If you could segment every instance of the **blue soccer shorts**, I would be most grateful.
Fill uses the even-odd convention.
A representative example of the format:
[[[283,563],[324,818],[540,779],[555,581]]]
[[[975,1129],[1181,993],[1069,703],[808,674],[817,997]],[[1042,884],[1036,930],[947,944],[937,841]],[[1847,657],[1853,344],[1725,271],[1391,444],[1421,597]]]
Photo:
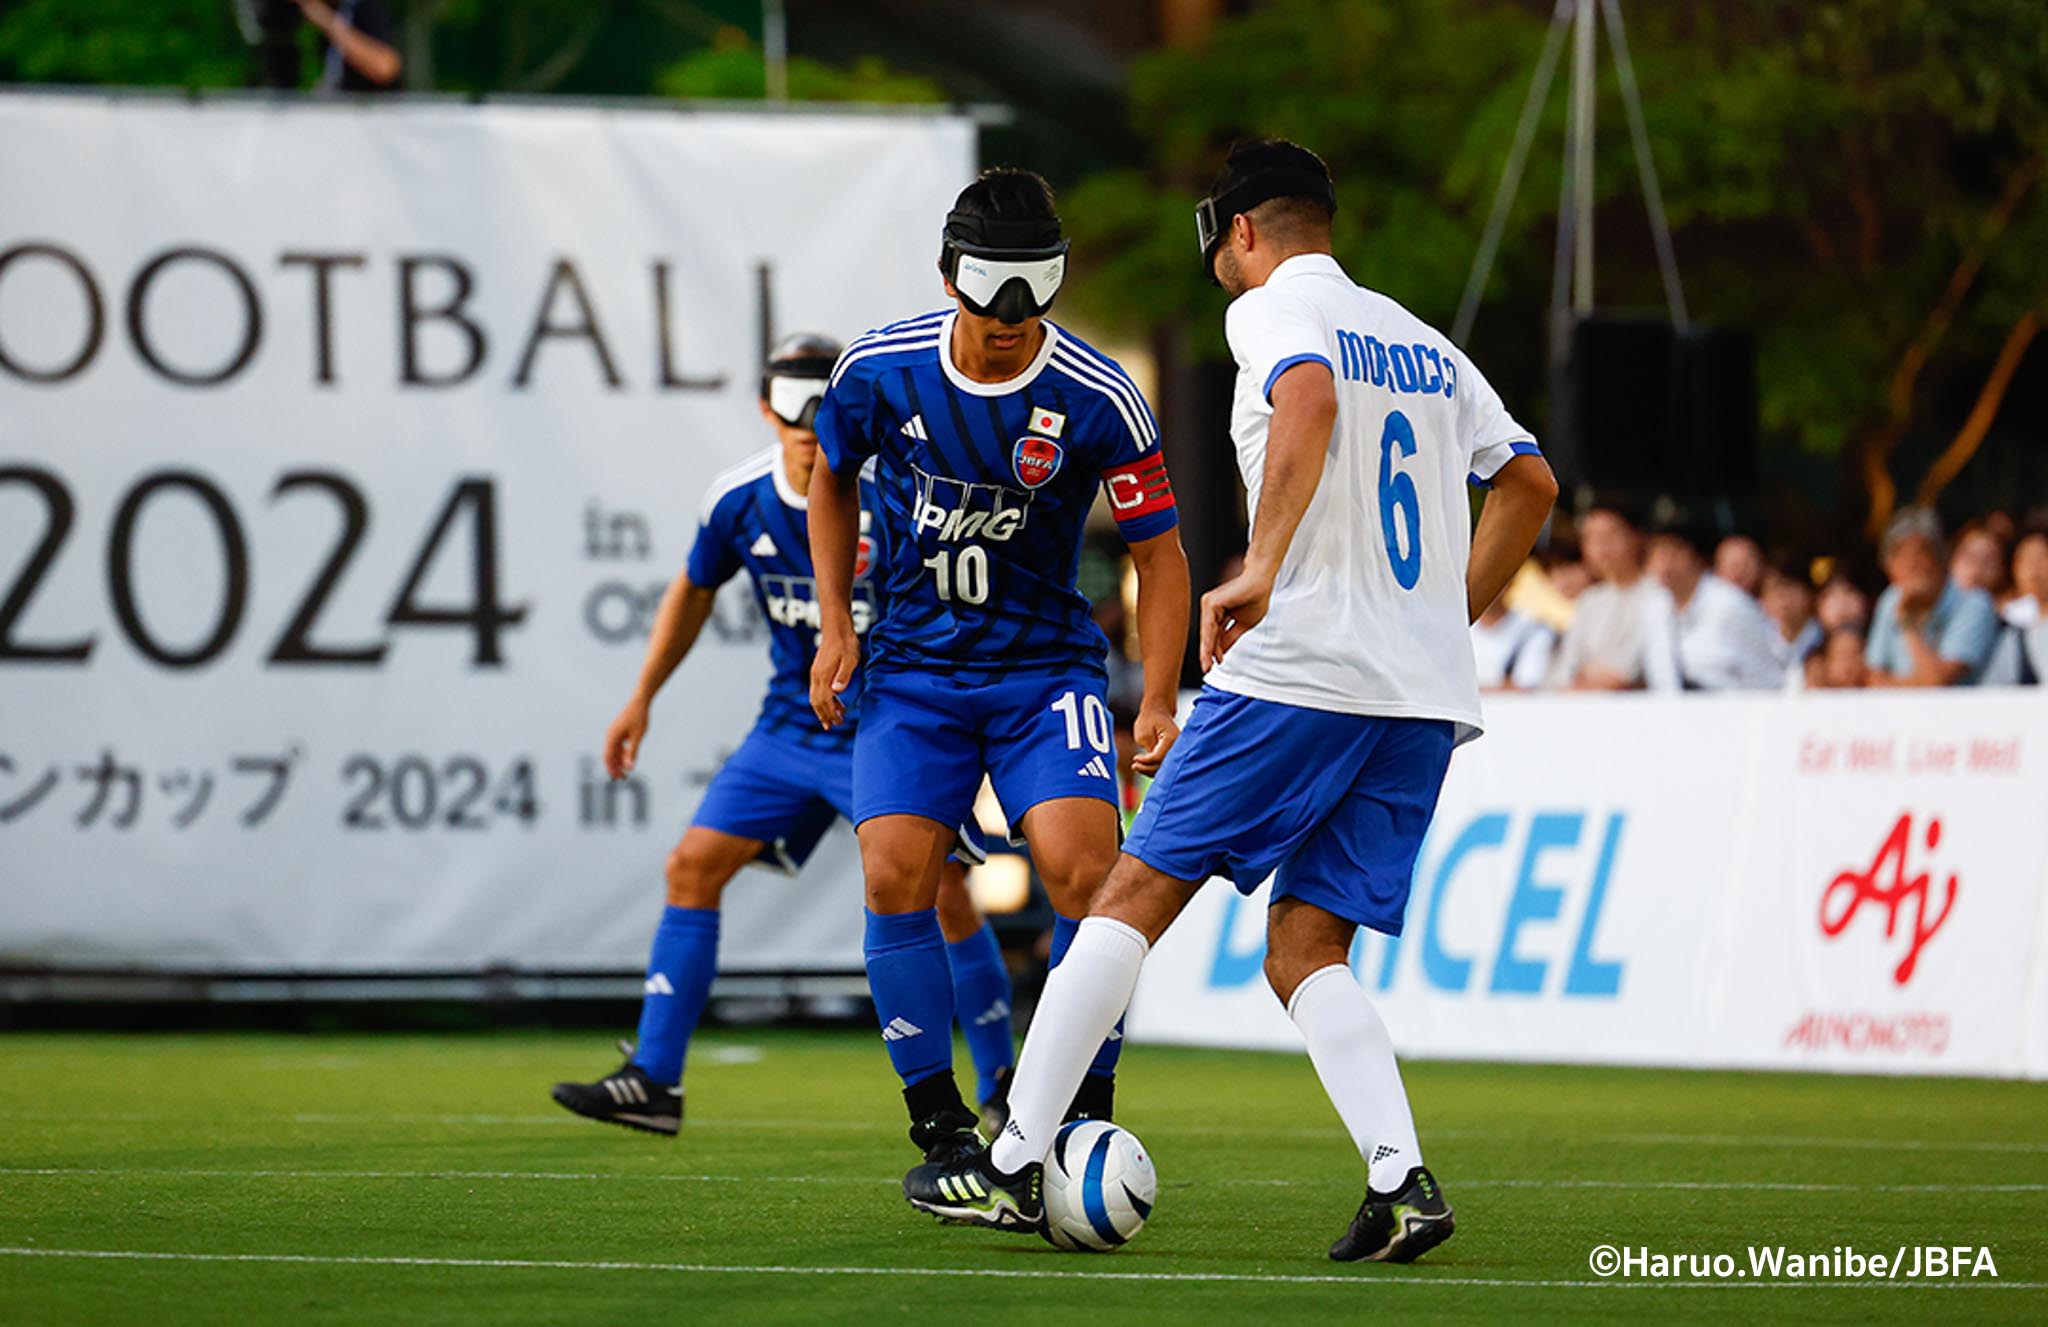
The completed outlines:
[[[1281,704],[1205,687],[1132,826],[1123,851],[1169,876],[1192,883],[1223,875],[1247,895],[1277,871],[1272,898],[1295,897],[1344,919],[1392,935],[1401,934],[1415,863],[1436,805],[1453,745],[1453,725],[1447,721],[1354,715]]]
[[[754,728],[712,779],[691,823],[739,837],[760,840],[763,845],[756,862],[793,874],[800,870],[837,818],[853,819],[853,744],[806,745],[787,729],[761,725]],[[970,818],[963,816],[953,857],[972,867],[986,860],[986,849]]]
[[[850,814],[852,807],[852,744],[808,746],[787,731],[764,725],[755,727],[713,778],[691,823],[743,838],[758,839],[764,844],[757,861],[793,873],[803,865],[836,818]]]
[[[867,676],[855,746],[853,786],[855,824],[880,815],[913,814],[951,825],[968,821],[985,773],[992,783],[1015,838],[1027,811],[1042,801],[1081,796],[1119,806],[1113,724],[1107,708],[1105,679],[1097,670],[1073,669],[1010,674],[986,683],[966,684],[944,675],[899,670],[877,671]]]

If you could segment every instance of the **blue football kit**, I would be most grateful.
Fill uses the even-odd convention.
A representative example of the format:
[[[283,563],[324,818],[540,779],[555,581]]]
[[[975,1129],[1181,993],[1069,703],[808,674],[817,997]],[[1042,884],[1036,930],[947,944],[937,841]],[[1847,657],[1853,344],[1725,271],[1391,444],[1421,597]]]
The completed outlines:
[[[1112,729],[1105,700],[1107,643],[1075,581],[1085,519],[1101,487],[1126,539],[1135,543],[1173,530],[1177,517],[1152,412],[1119,366],[1049,320],[1038,355],[1018,377],[995,385],[968,380],[953,363],[949,348],[955,314],[944,311],[890,325],[854,341],[842,358],[818,413],[818,435],[827,462],[839,474],[873,460],[882,617],[868,635],[862,735],[855,756],[855,821],[902,812],[954,824],[967,814],[986,771],[1013,827],[1038,802],[1076,795],[1117,802]]]
[[[685,571],[692,585],[714,590],[744,570],[770,631],[772,674],[756,724],[711,781],[691,823],[763,843],[757,861],[793,873],[803,865],[836,818],[854,818],[854,751],[861,678],[847,689],[848,723],[824,730],[809,704],[809,677],[820,618],[808,540],[805,497],[790,485],[778,446],[755,455],[718,476],[707,495]],[[701,1016],[716,966],[719,911],[667,906],[652,948],[634,1060],[657,1084],[679,1080],[690,1034]],[[945,946],[945,963],[935,977],[965,1016],[963,1023],[986,1097],[1014,1058],[1009,1017],[1010,984],[995,934],[985,925],[977,933]],[[853,610],[856,630],[865,633],[877,616],[872,582],[877,541],[864,529],[857,563]],[[971,863],[983,859],[982,845],[969,817],[962,815],[954,856]],[[863,527],[875,495],[864,486]]]
[[[821,727],[809,703],[809,669],[815,653],[819,616],[806,524],[805,497],[791,490],[777,449],[770,449],[726,471],[712,483],[685,570],[692,585],[714,590],[744,569],[769,630],[772,674],[755,726],[713,780],[697,810],[695,824],[763,842],[762,863],[792,871],[800,867],[836,817],[853,818],[852,757],[860,684],[858,675],[848,690],[848,724],[830,731]],[[865,633],[875,618],[870,569],[873,539],[864,533],[854,592],[855,630]],[[864,510],[872,505],[872,491],[864,488]]]
[[[1042,346],[1022,373],[1002,383],[978,383],[959,372],[950,351],[956,313],[943,310],[882,327],[851,343],[837,365],[815,422],[825,461],[841,476],[872,463],[881,617],[867,635],[865,688],[854,762],[855,821],[902,813],[951,824],[967,817],[986,774],[1014,832],[1032,807],[1056,798],[1087,797],[1118,805],[1113,728],[1106,703],[1106,640],[1075,582],[1085,521],[1100,489],[1129,542],[1173,531],[1177,516],[1152,412],[1116,363],[1047,319]],[[935,984],[937,923],[930,911],[868,916],[867,961],[880,1023],[908,1099],[950,1066],[950,1052],[921,1031],[952,1021]],[[1053,926],[1053,960],[1062,957],[1079,921],[1061,915]],[[1112,1073],[1121,1040],[1113,1034],[1092,1069],[1105,1078]]]

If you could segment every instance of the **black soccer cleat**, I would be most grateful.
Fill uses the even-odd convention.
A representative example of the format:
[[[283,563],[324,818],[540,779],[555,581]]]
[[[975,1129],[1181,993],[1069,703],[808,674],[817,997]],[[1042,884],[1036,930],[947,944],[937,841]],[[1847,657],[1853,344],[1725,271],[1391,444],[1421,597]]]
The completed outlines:
[[[911,1205],[949,1223],[1037,1233],[1044,1223],[1043,1166],[1035,1161],[1013,1176],[996,1171],[987,1149],[979,1149],[950,1164],[930,1163],[913,1168],[903,1179],[903,1194]]]
[[[627,1042],[620,1045],[629,1058],[619,1069],[592,1083],[556,1082],[551,1089],[551,1098],[570,1111],[591,1119],[672,1137],[679,1132],[683,1103],[683,1089],[679,1084],[658,1084],[630,1059],[633,1050]]]
[[[1390,1196],[1370,1191],[1346,1233],[1329,1248],[1331,1260],[1407,1263],[1447,1240],[1454,1232],[1453,1213],[1432,1175],[1424,1166],[1411,1169],[1400,1190]]]
[[[914,1123],[909,1130],[909,1137],[922,1153],[926,1164],[950,1167],[958,1164],[982,1148],[981,1136],[976,1132],[977,1119],[973,1112],[962,1105],[943,1109]]]

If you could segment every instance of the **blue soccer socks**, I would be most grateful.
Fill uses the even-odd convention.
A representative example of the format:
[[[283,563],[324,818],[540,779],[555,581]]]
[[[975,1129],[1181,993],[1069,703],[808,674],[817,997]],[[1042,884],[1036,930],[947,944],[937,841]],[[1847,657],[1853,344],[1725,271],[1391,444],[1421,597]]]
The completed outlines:
[[[961,941],[948,942],[947,950],[959,1022],[977,1071],[977,1101],[988,1102],[996,1093],[999,1072],[1013,1068],[1015,1055],[1011,1015],[1011,985],[1001,950],[992,928],[985,920],[979,930]]]
[[[954,992],[946,945],[934,907],[920,911],[897,914],[866,913],[865,956],[870,988],[882,1034],[895,1069],[906,1086],[951,1069]]]
[[[646,975],[642,1012],[633,1060],[655,1083],[674,1084],[680,1081],[689,1040],[702,1015],[716,971],[720,913],[715,909],[696,909],[668,906],[656,931]]]

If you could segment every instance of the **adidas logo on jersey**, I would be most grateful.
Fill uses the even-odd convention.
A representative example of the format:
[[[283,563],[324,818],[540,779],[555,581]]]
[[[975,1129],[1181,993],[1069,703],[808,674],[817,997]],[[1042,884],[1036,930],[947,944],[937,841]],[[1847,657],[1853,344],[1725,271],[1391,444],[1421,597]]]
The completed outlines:
[[[750,552],[752,556],[765,558],[778,556],[778,548],[769,533],[763,532],[758,537],[751,547]]]
[[[1098,755],[1094,757],[1076,772],[1082,775],[1095,775],[1108,779],[1113,777],[1103,757]]]
[[[918,440],[928,440],[928,436],[922,416],[919,414],[914,416],[898,430],[902,435]]]
[[[657,972],[650,975],[644,982],[644,990],[646,994],[671,996],[676,993],[665,973]]]
[[[895,1017],[882,1030],[882,1036],[885,1042],[893,1042],[907,1039],[924,1034],[922,1029],[900,1017]]]

